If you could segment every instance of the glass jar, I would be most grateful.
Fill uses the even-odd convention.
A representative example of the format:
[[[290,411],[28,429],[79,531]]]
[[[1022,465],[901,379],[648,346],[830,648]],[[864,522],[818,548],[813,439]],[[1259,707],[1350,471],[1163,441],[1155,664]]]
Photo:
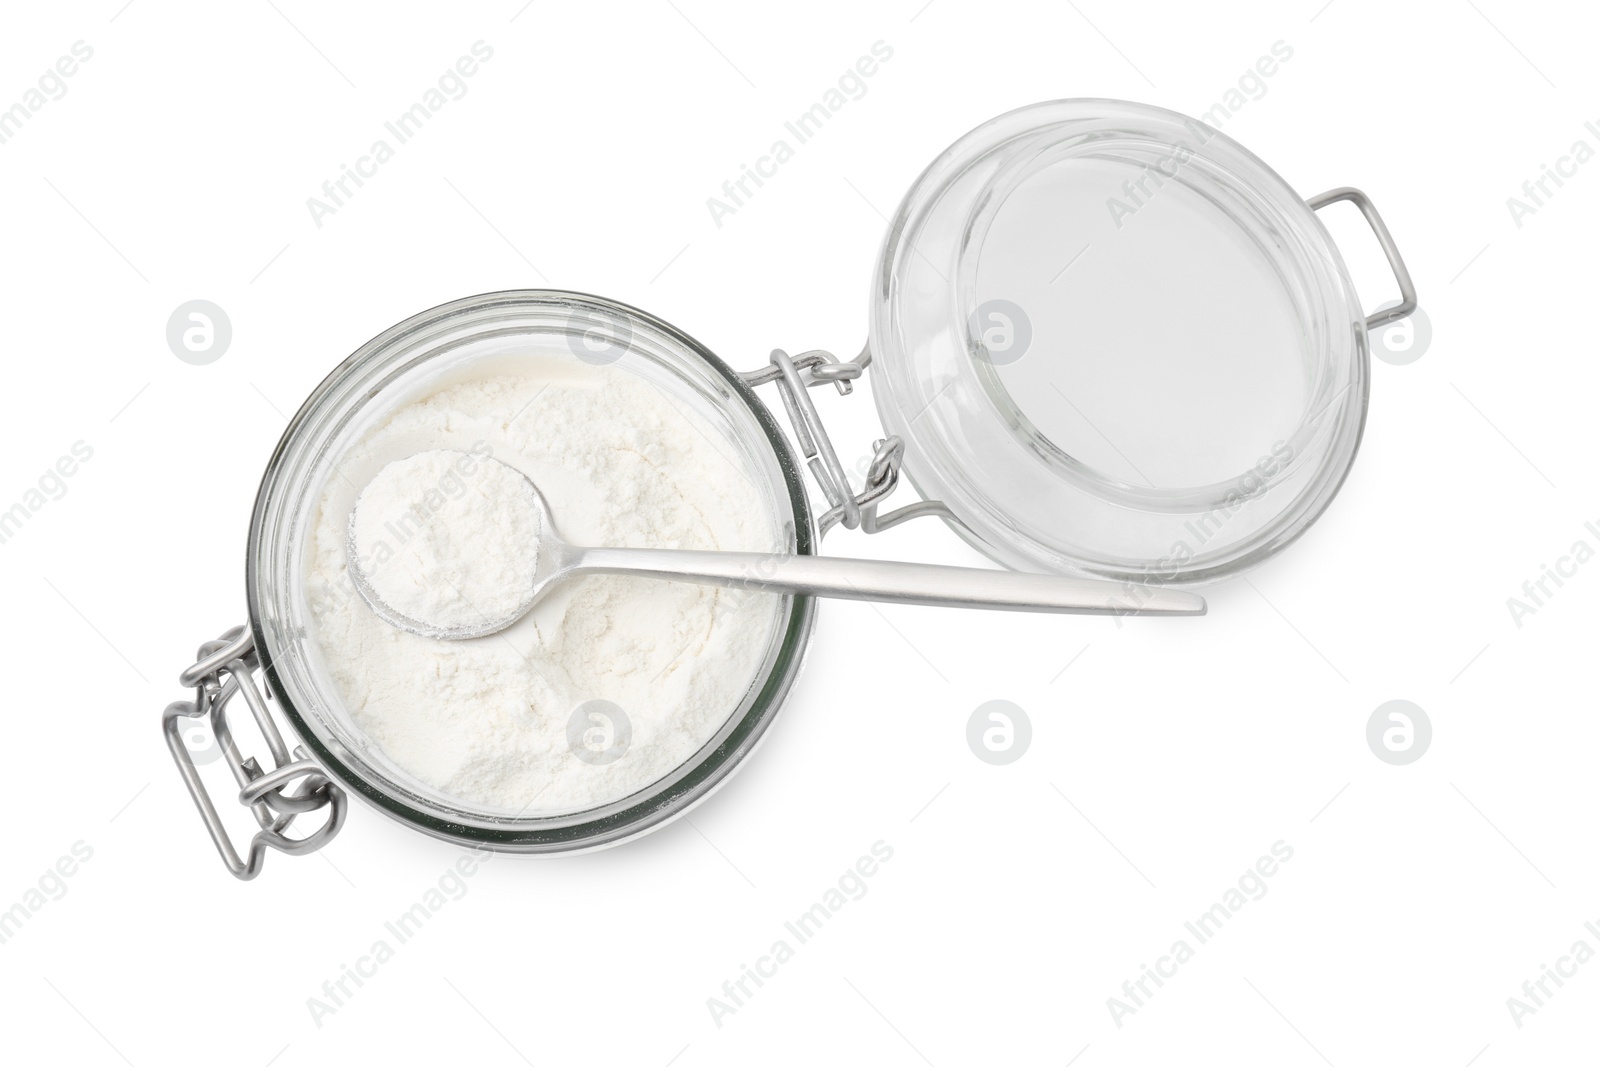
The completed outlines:
[[[776,422],[745,381],[692,337],[645,313],[608,300],[570,293],[524,290],[469,297],[420,313],[375,337],[332,372],[301,406],[266,468],[250,527],[246,574],[250,626],[225,648],[220,641],[201,654],[233,666],[207,696],[168,708],[168,744],[182,744],[173,731],[180,720],[208,713],[230,759],[239,763],[222,714],[228,698],[242,691],[253,712],[262,701],[250,676],[259,664],[271,695],[305,749],[298,753],[303,797],[347,790],[409,826],[452,842],[529,854],[601,848],[662,825],[714,791],[759,743],[798,674],[813,623],[816,603],[810,597],[773,595],[771,637],[757,677],[711,739],[667,776],[624,798],[579,812],[526,814],[497,810],[450,796],[400,768],[354,722],[319,655],[307,594],[308,544],[324,490],[353,444],[404,403],[469,373],[514,373],[517,359],[535,353],[613,365],[650,383],[706,421],[750,474],[771,518],[773,542],[785,553],[813,553],[817,542],[812,513],[794,456]],[[202,792],[195,795],[231,870],[245,878],[259,871],[263,847],[296,852],[280,825],[289,774],[266,791],[248,771],[239,784],[250,787],[262,828],[245,859],[233,851]],[[185,684],[201,686],[206,672],[190,671]],[[342,796],[329,819],[343,816]]]

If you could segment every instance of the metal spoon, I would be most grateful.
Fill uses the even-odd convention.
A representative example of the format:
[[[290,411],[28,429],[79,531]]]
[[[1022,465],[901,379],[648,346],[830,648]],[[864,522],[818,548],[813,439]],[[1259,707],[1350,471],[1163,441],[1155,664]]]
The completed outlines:
[[[389,607],[372,587],[359,565],[353,508],[346,542],[348,569],[357,591],[380,618],[401,630],[429,638],[459,640],[491,635],[517,622],[557,581],[581,573],[627,574],[718,586],[853,600],[1001,610],[1098,615],[1205,615],[1206,602],[1197,594],[1155,586],[1142,588],[1138,604],[1129,604],[1125,588],[1111,582],[1039,574],[905,562],[775,553],[579,547],[560,538],[545,500],[531,480],[516,472],[528,487],[527,506],[535,510],[539,534],[534,580],[512,613],[465,627],[444,628],[405,616]],[[487,457],[471,457],[478,462],[500,463]]]

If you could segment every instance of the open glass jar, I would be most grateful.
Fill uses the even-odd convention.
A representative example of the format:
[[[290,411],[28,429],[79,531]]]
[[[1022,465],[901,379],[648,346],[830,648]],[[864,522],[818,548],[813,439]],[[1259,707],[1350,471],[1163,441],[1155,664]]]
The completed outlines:
[[[463,800],[406,773],[359,725],[320,661],[307,602],[308,531],[341,459],[377,421],[426,388],[539,352],[610,364],[649,383],[709,427],[757,488],[780,553],[811,554],[834,525],[874,532],[922,515],[937,516],[1004,567],[1107,578],[1107,609],[1137,611],[1144,590],[1160,584],[1210,582],[1258,564],[1294,539],[1327,505],[1351,467],[1364,421],[1368,388],[1366,330],[1416,307],[1406,268],[1369,200],[1348,188],[1305,202],[1260,161],[1220,133],[1158,108],[1092,99],[1035,105],[994,119],[961,139],[930,166],[900,204],[873,275],[869,344],[855,359],[774,351],[767,366],[739,375],[687,334],[651,315],[603,298],[553,291],[516,291],[465,298],[422,313],[383,332],[340,365],[300,407],[266,469],[251,524],[245,576],[250,623],[206,644],[180,681],[196,695],[165,710],[167,744],[230,871],[244,879],[259,873],[265,851],[310,852],[338,833],[351,792],[416,830],[458,843],[524,853],[568,852],[612,845],[664,824],[710,794],[758,744],[794,682],[815,620],[812,597],[775,595],[759,669],[706,743],[660,777],[626,796],[580,810],[532,813]],[[1395,269],[1402,301],[1370,321],[1315,207],[1343,198],[1362,209]],[[847,394],[869,367],[885,433],[860,488],[850,484],[808,390],[825,384]],[[185,726],[204,717],[260,829],[243,855],[230,842],[187,748]],[[226,716],[235,696],[244,698],[271,752],[273,771],[240,754]],[[880,515],[904,469],[924,499]],[[754,390],[772,384],[793,430],[793,444]],[[305,837],[288,834],[295,818],[326,808],[323,825]],[[290,751],[271,715],[269,694],[303,745]],[[814,515],[804,483],[808,467],[827,506]]]

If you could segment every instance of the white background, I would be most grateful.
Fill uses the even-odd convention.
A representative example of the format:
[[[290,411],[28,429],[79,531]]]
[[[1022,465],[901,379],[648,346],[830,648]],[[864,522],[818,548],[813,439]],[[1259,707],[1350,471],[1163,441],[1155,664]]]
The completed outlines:
[[[1600,120],[1594,13],[1581,5],[1353,0],[1228,4],[738,3],[330,5],[109,0],[11,9],[0,43],[0,106],[10,106],[79,39],[94,55],[0,152],[8,336],[0,509],[18,502],[78,440],[94,454],[1,550],[10,711],[0,909],[13,905],[79,840],[94,854],[0,951],[0,1050],[12,1062],[283,1064],[364,1060],[685,1064],[780,1062],[1435,1064],[1567,1063],[1593,1056],[1600,962],[1587,964],[1518,1028],[1505,1002],[1600,922],[1594,664],[1600,563],[1587,565],[1519,629],[1505,603],[1600,520],[1594,465],[1597,161],[1516,227],[1505,202]],[[244,620],[244,534],[257,480],[288,415],[338,361],[379,330],[425,307],[477,291],[544,285],[598,292],[662,314],[744,369],[775,346],[855,352],[864,335],[868,275],[887,215],[926,162],[973,125],[1012,107],[1056,97],[1113,96],[1203,113],[1279,39],[1295,54],[1227,128],[1305,195],[1352,183],[1373,195],[1410,262],[1434,338],[1416,363],[1375,363],[1368,433],[1352,477],[1321,522],[1281,559],[1211,592],[1207,619],[1110,622],[826,604],[805,676],[766,744],[716,798],[661,833],[593,857],[495,861],[320,1028],[305,1003],[439,879],[458,854],[357,804],[341,837],[319,857],[270,856],[259,881],[238,884],[220,866],[159,736],[157,718],[199,643]],[[481,38],[495,56],[347,205],[316,227],[305,202]],[[719,1028],[705,1005],[879,839],[895,854],[826,929]],[[881,39],[894,55],[820,134],[719,229],[705,203]],[[1106,1002],[1281,839],[1295,854],[1228,926],[1120,1028]],[[1014,700],[1032,718],[1033,746],[1012,766],[989,767],[966,748],[967,716],[988,699]],[[1369,714],[1395,697],[1417,702],[1433,720],[1432,748],[1409,767],[1380,763],[1364,740]],[[196,297],[224,307],[235,337],[218,363],[190,367],[166,347],[167,316]],[[828,550],[966,563],[977,558],[936,523],[870,539],[839,533]],[[1393,283],[1360,221],[1327,211],[1368,307],[1393,297]],[[848,462],[876,434],[870,399],[818,396]]]

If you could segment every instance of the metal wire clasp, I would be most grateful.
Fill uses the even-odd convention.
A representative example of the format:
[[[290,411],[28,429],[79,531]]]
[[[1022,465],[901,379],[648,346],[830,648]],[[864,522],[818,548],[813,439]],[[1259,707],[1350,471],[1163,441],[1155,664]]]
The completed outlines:
[[[299,746],[290,754],[253,676],[260,664],[247,628],[237,627],[200,647],[198,661],[180,675],[180,685],[195,690],[195,700],[170,703],[163,713],[163,731],[175,763],[227,868],[240,880],[250,880],[260,872],[267,847],[289,854],[309,853],[327,844],[341,829],[347,811],[348,797]],[[228,836],[180,732],[183,719],[209,717],[212,733],[239,786],[238,802],[250,808],[261,828],[252,838],[246,857],[242,860]],[[243,758],[233,739],[226,714],[227,704],[242,692],[273,758],[274,770],[264,772],[255,757]],[[325,807],[331,809],[322,826],[304,838],[292,839],[285,834],[297,816]],[[298,792],[287,792],[291,785],[302,778]]]
[[[871,363],[871,349],[865,348],[851,361],[841,361],[825,350],[811,350],[792,357],[780,349],[773,349],[768,366],[740,375],[752,387],[776,381],[803,457],[830,507],[817,522],[822,536],[837,525],[873,534],[922,515],[937,515],[951,519],[951,512],[939,501],[917,501],[880,517],[878,507],[897,487],[905,444],[897,435],[876,441],[861,493],[854,492],[807,388],[832,383],[841,396],[853,392],[853,383]]]

